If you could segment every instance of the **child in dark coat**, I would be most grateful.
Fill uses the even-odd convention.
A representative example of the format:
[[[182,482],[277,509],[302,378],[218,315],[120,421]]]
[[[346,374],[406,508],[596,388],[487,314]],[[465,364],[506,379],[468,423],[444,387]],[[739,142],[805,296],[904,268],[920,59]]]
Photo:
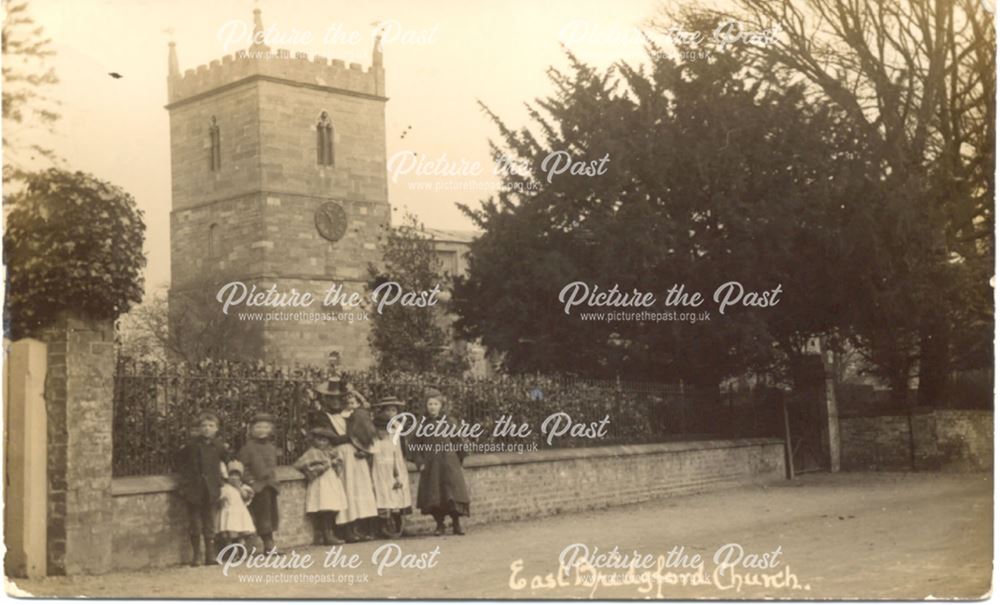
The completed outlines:
[[[272,440],[274,431],[274,418],[271,414],[259,413],[252,418],[249,429],[249,439],[237,455],[245,468],[245,483],[253,489],[254,495],[249,507],[258,534],[263,542],[265,553],[276,549],[273,535],[279,526],[278,504],[277,500],[280,487],[276,474],[278,451]]]
[[[418,506],[422,513],[433,516],[436,522],[435,535],[442,535],[445,531],[445,517],[451,517],[453,534],[464,535],[465,531],[461,526],[460,517],[470,515],[470,498],[461,463],[465,456],[464,439],[433,435],[416,439],[422,446],[415,450],[416,463],[420,474],[418,490]],[[444,398],[438,390],[432,388],[428,393],[426,405],[428,423],[434,423],[443,417],[448,424],[454,426],[454,420],[443,415]]]
[[[190,538],[192,547],[192,566],[200,565],[203,560],[206,565],[216,564],[214,544],[216,510],[221,494],[221,489],[225,480],[221,470],[230,457],[226,447],[216,436],[219,429],[219,421],[216,415],[206,412],[198,416],[189,441],[178,453],[177,463],[180,476],[180,494],[187,506]]]

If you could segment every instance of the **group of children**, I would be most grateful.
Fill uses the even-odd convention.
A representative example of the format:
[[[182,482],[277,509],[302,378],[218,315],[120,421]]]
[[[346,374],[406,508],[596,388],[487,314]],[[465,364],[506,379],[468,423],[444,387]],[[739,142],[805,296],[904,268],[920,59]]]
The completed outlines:
[[[307,480],[304,508],[314,525],[316,543],[330,545],[367,540],[379,534],[390,539],[402,535],[404,516],[412,512],[410,482],[402,438],[392,438],[396,427],[390,423],[406,404],[392,396],[371,404],[337,377],[313,387],[318,404],[309,420],[311,446],[293,465]],[[278,503],[280,484],[276,475],[279,451],[273,442],[275,418],[267,413],[256,414],[249,423],[247,441],[234,457],[218,437],[219,418],[208,412],[199,415],[190,440],[179,452],[180,494],[187,506],[192,551],[192,565],[215,564],[218,551],[229,544],[259,536],[265,552],[275,551],[274,534],[279,526]],[[421,473],[418,497],[420,511],[437,519],[436,536],[444,532],[444,517],[451,516],[454,534],[464,534],[458,517],[469,514],[469,500],[459,457],[447,447],[414,451],[415,462]],[[426,401],[432,416],[439,412],[443,398],[439,392],[431,390]]]
[[[177,463],[181,478],[179,492],[187,507],[191,543],[193,552],[192,565],[199,565],[203,557],[205,564],[214,563],[217,551],[226,545],[258,534],[268,552],[274,548],[273,534],[278,525],[277,497],[280,487],[276,474],[278,450],[273,443],[274,419],[270,414],[256,414],[250,422],[248,440],[234,458],[217,436],[220,424],[217,415],[205,411],[197,418],[189,442],[179,451]]]

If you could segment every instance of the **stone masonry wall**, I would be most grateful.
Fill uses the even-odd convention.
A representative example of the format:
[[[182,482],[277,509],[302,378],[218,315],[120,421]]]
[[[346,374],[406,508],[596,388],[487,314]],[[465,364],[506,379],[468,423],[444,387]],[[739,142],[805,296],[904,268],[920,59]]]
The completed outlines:
[[[172,288],[179,291],[201,286],[206,283],[223,283],[240,277],[263,274],[266,269],[268,245],[263,237],[265,200],[262,195],[251,193],[213,203],[173,212],[171,216],[171,266]],[[215,225],[216,250],[210,250],[210,229]]]
[[[840,418],[841,454],[842,470],[909,470],[911,466],[909,420],[904,416],[877,416],[869,417]]]
[[[840,421],[842,456],[841,461],[843,470],[925,470],[980,471],[993,469],[993,415],[991,411],[969,410],[936,410],[907,416],[841,417]]]
[[[387,205],[388,197],[386,166],[385,103],[383,99],[361,98],[325,90],[263,80],[259,85],[259,100],[261,187],[266,191],[281,192],[357,202],[375,202]],[[316,158],[317,140],[316,127],[320,114],[325,111],[330,119],[334,136],[334,166],[319,166]]]
[[[732,440],[551,450],[533,453],[474,455],[466,460],[465,471],[472,498],[470,526],[621,505],[669,496],[753,483],[784,479],[784,448],[781,440],[767,439]],[[172,476],[120,478],[114,481],[114,569],[133,569],[169,566],[185,562],[190,555],[183,504],[174,492],[176,483]],[[283,483],[279,499],[281,526],[276,536],[281,547],[310,544],[313,533],[304,512],[304,480],[296,470],[284,466],[278,470]],[[433,528],[430,518],[415,513],[407,521],[408,532],[427,532]],[[409,478],[415,499],[418,476],[414,471]]]
[[[265,66],[248,59],[217,67],[219,73],[289,68],[282,79],[237,79],[228,87],[207,76],[215,67],[184,76],[190,86],[170,104],[173,195],[171,222],[172,301],[177,292],[239,281],[265,289],[309,291],[320,298],[333,283],[340,283],[345,291],[363,294],[369,264],[381,264],[381,238],[390,221],[386,176],[385,99],[367,90],[382,74],[371,71],[357,87],[335,88],[323,78],[331,73],[324,64],[285,57]],[[360,369],[373,363],[368,344],[369,321],[332,316],[341,309],[322,307],[318,302],[310,308],[241,308],[236,311],[329,313],[308,319],[251,318],[247,338],[260,346],[254,353],[277,363],[299,362],[325,364],[330,351],[339,351],[346,369]],[[315,225],[315,211],[327,201],[342,205],[348,225],[343,238],[333,243],[320,236]],[[334,130],[334,166],[316,164],[316,125],[322,111],[328,114]],[[221,169],[210,171],[209,128],[213,117],[218,121],[221,143]],[[170,322],[184,321],[172,313]],[[349,74],[362,74],[351,67]]]
[[[992,470],[993,464],[994,430],[993,413],[986,411],[958,410],[940,410],[935,413],[937,433],[937,449],[939,453],[942,468],[946,470]]]
[[[110,569],[112,540],[112,415],[114,360],[113,351],[113,328],[110,321],[95,322],[64,318],[42,335],[48,347],[45,395],[47,416],[48,472],[47,574],[51,575],[106,572]]]
[[[172,211],[178,211],[211,202],[259,191],[261,181],[260,158],[261,139],[260,132],[260,100],[258,83],[249,82],[199,101],[170,108],[171,173],[172,181]],[[211,170],[210,128],[214,117],[219,129],[221,168],[216,171]]]

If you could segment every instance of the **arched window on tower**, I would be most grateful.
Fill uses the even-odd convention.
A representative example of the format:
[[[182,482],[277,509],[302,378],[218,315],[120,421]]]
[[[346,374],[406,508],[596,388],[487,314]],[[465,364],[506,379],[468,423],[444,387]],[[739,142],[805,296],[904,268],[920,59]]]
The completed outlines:
[[[221,237],[220,228],[217,223],[214,223],[209,226],[208,233],[208,258],[218,258],[221,254]]]
[[[322,111],[316,126],[317,138],[317,164],[323,166],[334,166],[334,130],[327,111]]]
[[[211,122],[209,130],[210,138],[210,170],[214,172],[221,170],[221,153],[220,130],[215,116],[213,116]]]

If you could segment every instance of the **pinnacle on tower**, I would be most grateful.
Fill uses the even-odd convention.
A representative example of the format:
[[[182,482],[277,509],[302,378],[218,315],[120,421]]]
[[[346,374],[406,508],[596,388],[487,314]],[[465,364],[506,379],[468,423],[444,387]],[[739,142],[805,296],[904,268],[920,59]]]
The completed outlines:
[[[383,63],[382,34],[381,30],[375,35],[372,54],[372,65],[375,67],[382,67]]]
[[[263,55],[269,53],[270,49],[264,42],[264,28],[262,22],[261,9],[255,8],[253,12],[254,18],[254,27],[251,45],[249,49],[251,55]]]
[[[168,44],[168,77],[179,77],[180,75],[179,65],[177,56],[175,43],[172,39]]]
[[[168,44],[168,66],[167,89],[168,99],[172,99],[175,93],[176,83],[181,78],[176,50],[176,45],[172,39]]]

